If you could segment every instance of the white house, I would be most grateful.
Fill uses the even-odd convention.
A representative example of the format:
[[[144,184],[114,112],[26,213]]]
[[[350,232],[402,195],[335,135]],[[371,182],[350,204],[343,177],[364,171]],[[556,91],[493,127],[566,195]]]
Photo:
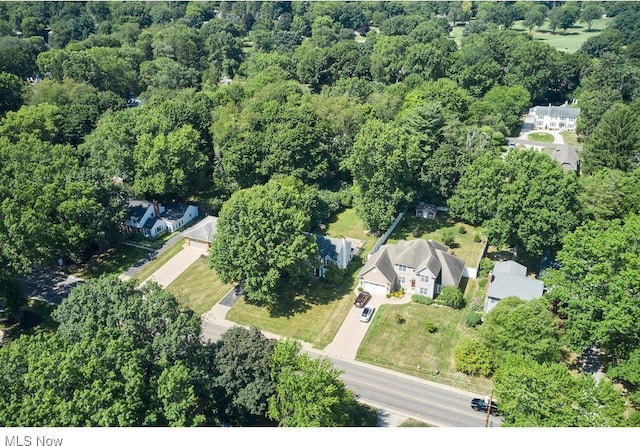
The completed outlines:
[[[135,200],[130,200],[126,219],[123,224],[123,230],[129,232],[136,232],[148,237],[155,237],[165,231],[173,232],[198,216],[198,209],[196,206],[178,203],[173,203],[166,206],[160,205],[157,201]]]
[[[324,278],[329,267],[329,265],[335,265],[342,269],[346,269],[353,256],[351,241],[344,237],[338,238],[334,238],[316,234],[315,236],[321,262],[321,266],[314,271],[314,275]]]
[[[546,106],[537,106],[530,109],[529,113],[534,119],[534,126],[539,129],[560,130],[567,130],[574,131],[576,126],[576,122],[580,112],[580,108],[574,107],[569,107],[566,101],[562,106],[554,106],[550,104]]]
[[[360,272],[359,279],[360,287],[369,292],[380,294],[386,294],[402,287],[406,293],[425,295],[432,298],[439,294],[443,286],[458,286],[463,275],[465,264],[464,260],[448,253],[449,247],[445,245],[431,240],[418,239],[409,241],[400,241],[396,244],[383,245],[367,262]]]

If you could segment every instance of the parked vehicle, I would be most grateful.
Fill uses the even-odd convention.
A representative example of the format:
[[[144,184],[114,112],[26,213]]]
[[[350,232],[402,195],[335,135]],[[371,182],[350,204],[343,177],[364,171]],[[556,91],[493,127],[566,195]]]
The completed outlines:
[[[475,398],[471,400],[471,408],[477,411],[486,413],[488,408],[491,415],[498,416],[498,407],[496,403],[492,401],[490,407],[487,400],[480,398]]]
[[[365,291],[359,293],[355,300],[354,305],[359,308],[363,308],[366,304],[371,298],[371,294]]]
[[[374,308],[369,306],[365,306],[362,312],[360,317],[360,321],[365,323],[370,321],[372,317],[375,310]]]

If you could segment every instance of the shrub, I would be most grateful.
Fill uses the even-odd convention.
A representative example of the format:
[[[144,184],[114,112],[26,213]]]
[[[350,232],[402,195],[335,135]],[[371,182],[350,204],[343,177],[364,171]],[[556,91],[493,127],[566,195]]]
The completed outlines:
[[[493,269],[494,263],[493,261],[485,257],[484,257],[480,260],[479,271],[479,275],[485,275],[490,271]]]
[[[431,321],[428,320],[424,322],[424,327],[427,332],[432,334],[437,332],[438,331],[438,327]]]
[[[463,226],[459,226],[458,229],[458,233],[461,234],[466,234],[467,232],[466,228]]]
[[[406,321],[406,320],[400,313],[396,313],[395,315],[396,323],[400,325],[405,323]]]
[[[359,287],[356,289],[360,292],[364,291],[363,290],[363,287]]]
[[[481,239],[479,235],[477,234],[475,234],[473,240],[473,241],[477,243],[481,242]]]
[[[471,312],[466,315],[466,324],[471,327],[474,327],[481,323],[481,315],[474,311]]]
[[[433,302],[433,298],[426,296],[418,294],[414,294],[412,297],[412,301],[422,304],[427,305],[431,305]]]
[[[442,242],[446,245],[450,246],[454,244],[455,242],[455,235],[453,231],[449,229],[446,230],[442,232]]]
[[[416,238],[420,237],[421,233],[420,228],[421,227],[417,226],[413,229],[412,234],[412,235],[415,239]]]
[[[478,282],[479,288],[484,288],[486,287],[488,282],[488,278],[486,277],[482,277]]]
[[[457,309],[463,308],[466,305],[463,294],[457,287],[444,287],[438,299],[443,304],[452,308]]]
[[[473,311],[478,312],[483,310],[483,296],[478,296],[473,299],[470,306],[470,310]]]
[[[476,340],[467,338],[461,341],[455,349],[454,354],[455,364],[456,370],[474,376],[489,376],[492,372],[493,368],[491,354],[488,348],[483,344]]]

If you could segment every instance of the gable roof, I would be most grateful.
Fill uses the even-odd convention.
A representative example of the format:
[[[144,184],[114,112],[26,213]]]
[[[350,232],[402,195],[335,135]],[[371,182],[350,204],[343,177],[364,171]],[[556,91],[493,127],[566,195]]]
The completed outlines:
[[[562,117],[572,119],[577,119],[580,112],[580,108],[572,107],[567,106],[569,105],[564,104],[560,106],[554,106],[550,104],[547,106],[538,106],[534,107],[534,113],[539,116]]]
[[[207,216],[195,225],[188,229],[183,232],[183,236],[190,239],[199,241],[210,242],[213,238],[217,231],[217,217],[211,216]]]
[[[316,234],[315,236],[320,256],[323,258],[328,257],[337,262],[341,256],[348,254],[344,250],[351,250],[350,242],[344,238],[335,238],[324,236],[320,234]]]
[[[579,163],[579,156],[576,150],[568,146],[564,146],[555,148],[549,155],[558,162],[565,170],[569,170],[578,171]]]
[[[187,210],[190,205],[183,203],[170,203],[165,206],[165,211],[161,214],[162,218],[170,221],[174,221],[178,220],[183,217]]]
[[[149,206],[153,206],[151,202],[143,200],[130,200],[128,204],[127,215],[128,218],[133,220],[138,221],[143,217],[147,210]]]
[[[511,296],[515,296],[523,300],[530,300],[542,296],[544,288],[544,283],[540,280],[526,277],[526,267],[513,261],[508,261],[504,262],[497,262],[494,266],[492,279],[489,285],[488,293],[488,297],[495,299],[500,299]]]
[[[448,253],[448,246],[431,240],[418,239],[409,241],[400,241],[396,244],[383,245],[380,250],[373,255],[361,270],[360,277],[377,268],[391,284],[395,280],[396,274],[394,265],[403,265],[414,269],[418,272],[427,268],[436,276],[441,274],[442,284],[446,286],[457,286],[462,276],[465,264],[463,260]]]

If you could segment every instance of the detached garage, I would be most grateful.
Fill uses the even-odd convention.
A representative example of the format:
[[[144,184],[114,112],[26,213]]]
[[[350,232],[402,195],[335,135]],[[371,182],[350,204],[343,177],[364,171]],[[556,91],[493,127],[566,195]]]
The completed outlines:
[[[184,245],[202,249],[208,251],[210,248],[212,239],[215,235],[217,228],[217,217],[211,216],[207,216],[193,227],[186,230],[183,234],[185,241]]]

